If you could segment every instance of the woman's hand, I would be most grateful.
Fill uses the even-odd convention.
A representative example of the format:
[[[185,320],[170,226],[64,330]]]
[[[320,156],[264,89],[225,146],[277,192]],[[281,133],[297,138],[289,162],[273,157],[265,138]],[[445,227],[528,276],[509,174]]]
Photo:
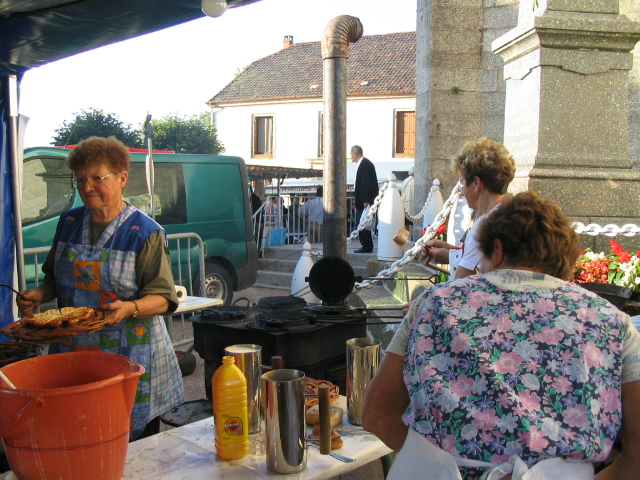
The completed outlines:
[[[413,302],[411,301],[402,305],[402,315],[405,316],[406,316]]]
[[[16,298],[16,302],[18,307],[20,311],[24,316],[29,315],[40,306],[43,301],[44,295],[42,291],[38,289],[30,289],[19,292],[23,298],[19,294]]]
[[[102,304],[101,308],[112,312],[111,319],[105,326],[114,327],[118,325],[124,318],[130,317],[136,312],[136,308],[135,304],[131,301],[125,301],[117,300],[111,303]]]
[[[453,246],[441,240],[428,240],[423,247],[421,261],[423,261],[427,264],[433,261],[438,264],[449,264],[449,251]]]
[[[119,300],[101,305],[102,309],[114,312],[112,320],[105,325],[112,327],[117,325],[125,318],[132,317],[137,311],[137,317],[148,318],[157,315],[161,315],[168,311],[169,301],[163,296],[155,294],[150,294],[134,301],[123,301]]]

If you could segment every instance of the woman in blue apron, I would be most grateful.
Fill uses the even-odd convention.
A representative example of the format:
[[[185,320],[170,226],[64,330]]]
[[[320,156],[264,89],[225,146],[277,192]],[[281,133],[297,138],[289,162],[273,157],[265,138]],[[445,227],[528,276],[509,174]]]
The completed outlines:
[[[640,462],[640,336],[627,315],[596,295],[569,281],[580,249],[577,235],[555,203],[525,191],[487,215],[476,237],[483,256],[480,269],[483,273],[435,285],[418,299],[396,333],[367,394],[362,426],[380,437],[391,448],[398,451],[387,480],[418,478],[425,480],[491,479],[532,480],[586,480],[594,477],[593,463],[604,462],[619,434],[625,454],[600,474],[605,478],[636,478]]]
[[[94,350],[124,355],[145,367],[145,374],[141,376],[132,415],[131,440],[159,431],[159,415],[184,402],[181,372],[161,314],[174,312],[178,305],[163,228],[146,215],[123,200],[123,192],[128,180],[129,150],[114,137],[105,138],[93,137],[79,143],[69,155],[69,166],[74,174],[74,181],[85,206],[67,211],[61,215],[50,253],[43,267],[45,278],[39,288],[22,292],[26,299],[17,301],[23,314],[29,314],[41,304],[57,297],[59,307],[95,307],[112,311],[113,320],[99,332],[78,335],[65,342],[50,344],[49,353]]]

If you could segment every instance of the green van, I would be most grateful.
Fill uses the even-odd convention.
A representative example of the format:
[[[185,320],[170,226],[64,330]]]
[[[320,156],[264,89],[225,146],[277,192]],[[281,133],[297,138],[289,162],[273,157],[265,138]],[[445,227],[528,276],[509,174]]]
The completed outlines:
[[[253,286],[257,275],[258,254],[252,226],[250,192],[246,165],[240,157],[162,153],[154,153],[154,201],[155,219],[165,230],[167,234],[196,233],[202,238],[205,248],[205,279],[207,296],[224,300],[225,305],[231,304],[233,292]],[[24,150],[22,216],[24,249],[51,245],[60,214],[69,209],[83,205],[82,201],[72,182],[72,174],[65,164],[70,150],[62,148],[38,147]],[[150,215],[150,203],[145,171],[146,153],[131,153],[129,180],[124,194],[127,201],[144,212]],[[197,255],[190,253],[195,292],[199,292],[199,276]],[[171,252],[175,278],[177,265],[187,252]]]

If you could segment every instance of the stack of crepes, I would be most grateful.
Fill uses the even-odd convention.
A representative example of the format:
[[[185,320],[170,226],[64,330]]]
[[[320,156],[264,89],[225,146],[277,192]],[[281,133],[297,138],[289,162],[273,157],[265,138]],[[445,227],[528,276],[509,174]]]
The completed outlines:
[[[306,394],[305,418],[306,424],[314,426],[309,438],[314,439],[319,439],[320,431],[319,407],[318,390],[321,385],[325,385],[329,386],[330,392],[329,396],[331,404],[330,409],[330,423],[332,429],[338,426],[342,423],[344,413],[342,408],[337,406],[339,399],[339,387],[328,381],[324,380],[317,380],[312,378],[306,377],[306,383],[305,396]],[[342,439],[338,433],[333,430],[331,432],[331,450],[343,447]]]
[[[53,309],[40,313],[29,315],[3,328],[0,332],[13,339],[34,343],[47,343],[59,341],[83,333],[90,333],[102,329],[111,319],[112,311],[83,307],[66,307],[59,309]]]

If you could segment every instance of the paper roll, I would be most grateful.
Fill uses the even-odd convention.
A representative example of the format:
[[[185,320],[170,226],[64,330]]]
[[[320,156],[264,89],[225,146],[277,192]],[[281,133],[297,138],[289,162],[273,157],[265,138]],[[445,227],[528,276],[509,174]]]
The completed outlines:
[[[183,302],[186,298],[187,294],[187,292],[186,288],[182,286],[176,285],[175,287],[177,296],[179,301],[179,302]]]

